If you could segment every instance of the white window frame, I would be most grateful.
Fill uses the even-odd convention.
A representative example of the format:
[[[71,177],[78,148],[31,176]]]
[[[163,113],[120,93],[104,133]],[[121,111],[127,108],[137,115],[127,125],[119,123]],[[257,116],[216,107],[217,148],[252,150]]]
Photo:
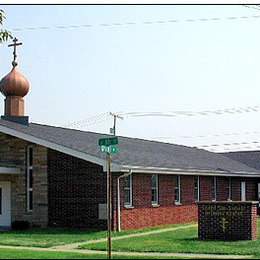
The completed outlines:
[[[212,201],[217,201],[217,177],[215,176],[211,178],[211,197]],[[212,183],[212,179],[213,181],[213,186]],[[213,192],[213,188],[214,190],[214,195]]]
[[[133,192],[133,188],[132,179],[132,175],[128,175],[130,176],[126,176],[124,179],[124,182],[126,178],[129,178],[130,187],[126,187],[124,184],[124,195],[126,190],[129,192],[130,199],[130,202],[128,203],[127,204],[124,197],[124,205],[125,207],[129,207],[133,206],[133,196],[132,198]]]
[[[153,201],[152,199],[152,205],[158,205],[159,203],[159,188],[158,190],[159,184],[159,179],[158,174],[152,174],[151,177],[151,184],[152,198],[153,196],[153,192],[155,189],[156,193],[156,201]],[[155,176],[156,184],[154,188],[153,186],[152,179],[154,175]]]
[[[181,177],[180,175],[176,175],[175,177],[174,175],[174,200],[175,204],[180,204],[181,202]],[[178,199],[176,199],[176,194],[177,196]],[[176,179],[177,181],[177,182],[175,181]]]
[[[231,201],[232,199],[232,178],[227,178],[227,201]]]
[[[244,181],[242,182],[241,183],[241,201],[244,201],[242,202],[246,201],[246,182]]]
[[[33,160],[31,166],[30,164],[30,151],[32,151],[32,161],[33,159],[33,148],[32,146],[28,146],[27,149],[27,212],[33,212],[33,176],[31,179],[30,172],[31,170],[33,175]],[[31,199],[32,199],[32,207],[30,207],[30,203]],[[30,179],[32,182],[32,187],[30,187]],[[32,195],[32,198],[31,197]]]
[[[200,200],[200,176],[195,176],[195,183],[194,182],[195,190],[195,202],[199,202]],[[195,184],[197,181],[197,188]]]

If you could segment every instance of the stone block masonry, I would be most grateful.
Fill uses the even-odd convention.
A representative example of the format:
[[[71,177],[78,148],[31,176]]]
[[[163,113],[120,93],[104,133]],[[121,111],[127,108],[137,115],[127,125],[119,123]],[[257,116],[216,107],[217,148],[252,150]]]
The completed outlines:
[[[257,206],[258,202],[226,202],[202,202],[198,203],[199,227],[198,233],[199,239],[222,240],[257,240]]]

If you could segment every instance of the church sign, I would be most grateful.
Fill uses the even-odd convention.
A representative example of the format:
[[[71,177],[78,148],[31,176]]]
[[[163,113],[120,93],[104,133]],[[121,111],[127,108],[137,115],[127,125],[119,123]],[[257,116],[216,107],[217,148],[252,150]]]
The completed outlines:
[[[199,228],[198,233],[199,239],[222,240],[255,240],[257,235],[257,206],[258,202],[229,202],[198,202],[199,214]]]

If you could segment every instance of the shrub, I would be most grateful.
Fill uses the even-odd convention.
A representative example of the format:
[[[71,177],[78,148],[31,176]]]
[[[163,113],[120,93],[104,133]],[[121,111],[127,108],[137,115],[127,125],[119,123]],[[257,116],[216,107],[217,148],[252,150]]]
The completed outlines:
[[[29,229],[30,225],[31,224],[27,221],[14,221],[11,226],[12,228],[12,230],[18,230],[16,231],[20,230],[24,230]]]

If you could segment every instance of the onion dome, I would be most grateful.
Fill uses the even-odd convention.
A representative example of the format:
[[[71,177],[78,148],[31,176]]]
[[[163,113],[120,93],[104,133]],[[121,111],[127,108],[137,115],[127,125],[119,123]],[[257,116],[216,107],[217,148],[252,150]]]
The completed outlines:
[[[15,61],[12,62],[13,67],[12,71],[7,75],[0,81],[0,90],[3,95],[7,97],[10,96],[24,97],[28,92],[29,90],[29,83],[27,79],[18,71],[17,67],[18,63]]]

